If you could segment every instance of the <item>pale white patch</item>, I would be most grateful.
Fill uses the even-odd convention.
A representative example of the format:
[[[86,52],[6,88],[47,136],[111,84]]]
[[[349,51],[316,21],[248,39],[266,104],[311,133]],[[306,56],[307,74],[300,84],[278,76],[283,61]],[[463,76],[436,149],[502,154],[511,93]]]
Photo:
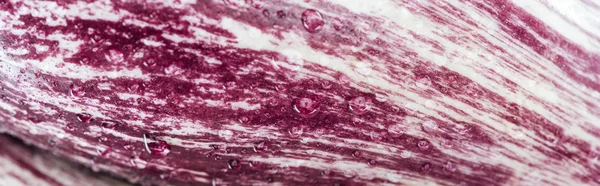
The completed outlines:
[[[159,47],[164,45],[164,43],[156,41],[150,38],[146,38],[139,40],[146,45],[149,46],[155,47]]]

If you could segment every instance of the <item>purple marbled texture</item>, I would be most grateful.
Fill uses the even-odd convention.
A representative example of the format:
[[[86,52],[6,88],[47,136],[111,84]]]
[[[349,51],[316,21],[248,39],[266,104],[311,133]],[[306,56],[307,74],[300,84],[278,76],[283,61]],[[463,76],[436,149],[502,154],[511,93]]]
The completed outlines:
[[[136,182],[159,185],[459,185],[600,185],[600,107],[600,3],[588,0],[475,1],[467,0],[381,0],[377,1],[309,0],[216,0],[138,1],[132,0],[56,1],[0,0],[0,127],[2,131],[71,161]],[[29,164],[9,164],[20,168],[1,174],[0,180],[18,181],[19,169],[28,170]],[[27,179],[57,179],[42,172]],[[18,153],[0,159],[10,163]]]

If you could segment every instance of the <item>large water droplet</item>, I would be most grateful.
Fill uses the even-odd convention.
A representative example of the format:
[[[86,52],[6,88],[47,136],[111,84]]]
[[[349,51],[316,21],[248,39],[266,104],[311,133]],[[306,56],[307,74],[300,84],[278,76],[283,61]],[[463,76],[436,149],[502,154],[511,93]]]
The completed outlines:
[[[73,96],[80,97],[85,96],[86,93],[83,87],[73,84],[70,87],[71,91],[70,89],[70,94]]]
[[[306,9],[302,14],[302,15],[301,19],[304,27],[308,32],[312,33],[316,33],[322,30],[322,28],[325,23],[321,13],[313,9]]]
[[[456,165],[454,165],[456,164],[450,161],[449,161],[444,165],[444,169],[446,172],[450,172],[451,173],[456,171],[457,169]]]
[[[371,107],[372,103],[371,99],[366,97],[360,96],[358,97],[356,97],[349,101],[349,109],[356,114],[360,115],[363,114],[367,113]]]
[[[315,98],[309,97],[304,96],[306,97],[301,97],[297,98],[294,102],[293,108],[296,113],[300,116],[304,118],[311,118],[315,116],[316,116],[319,110],[319,102],[320,101]]]

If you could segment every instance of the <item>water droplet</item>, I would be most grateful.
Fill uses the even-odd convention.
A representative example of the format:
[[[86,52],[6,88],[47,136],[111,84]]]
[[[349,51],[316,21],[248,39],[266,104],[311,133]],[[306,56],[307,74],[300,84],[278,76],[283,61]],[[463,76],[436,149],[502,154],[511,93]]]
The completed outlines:
[[[164,141],[160,140],[156,142],[151,142],[147,144],[147,146],[152,156],[164,156],[168,155],[171,151],[171,146]]]
[[[42,120],[36,117],[28,117],[28,120],[36,124],[40,123],[41,121],[42,123]]]
[[[108,52],[105,56],[105,58],[108,62],[113,63],[120,63],[124,62],[124,56],[122,52],[117,50],[112,49],[108,51]]]
[[[243,116],[241,117],[237,120],[241,123],[246,123],[250,121],[250,118],[246,117],[247,116]]]
[[[295,126],[293,127],[292,128],[288,130],[288,133],[293,137],[298,137],[302,135],[304,130],[304,128],[302,127]]]
[[[79,121],[83,123],[88,123],[90,121],[91,117],[91,115],[86,113],[79,113],[81,114],[76,114],[76,116],[78,120]]]
[[[164,71],[165,74],[168,75],[173,76],[182,74],[184,71],[184,70],[175,65],[170,65],[170,66],[165,68]]]
[[[399,124],[395,124],[390,126],[389,125],[388,130],[393,136],[398,137],[404,134],[405,130],[406,130],[403,125]]]
[[[49,138],[48,143],[50,146],[55,146],[57,144],[56,140],[52,139],[50,139]]]
[[[313,9],[306,9],[302,14],[301,19],[304,27],[308,32],[312,33],[316,33],[321,31],[323,26],[325,23],[321,13]]]
[[[316,98],[310,97],[304,96],[306,97],[301,97],[297,98],[294,102],[293,108],[296,113],[300,116],[304,118],[311,118],[317,115],[317,114],[319,110],[319,102]]]
[[[277,11],[277,16],[280,18],[285,18],[286,16],[285,12],[280,10],[281,11]]]
[[[454,129],[458,134],[463,135],[468,135],[471,131],[473,128],[470,126],[463,124],[457,124],[454,128]]]
[[[126,145],[122,147],[126,150],[134,150],[135,148],[135,146],[131,145]]]
[[[270,99],[268,103],[269,103],[270,106],[276,106],[280,104],[280,101],[278,99],[274,98],[272,99]]]
[[[232,90],[236,88],[237,88],[237,86],[236,82],[232,81],[227,81],[229,82],[225,82],[223,85],[223,89],[228,90]]]
[[[376,165],[377,163],[377,161],[373,159],[369,159],[368,162],[369,165]]]
[[[371,99],[366,97],[361,96],[353,98],[349,102],[349,109],[353,112],[358,115],[361,115],[367,113],[371,107],[372,103]]]
[[[128,91],[136,93],[142,93],[145,88],[145,84],[141,83],[139,84],[135,83],[137,84],[132,84],[132,85],[128,87]]]
[[[76,125],[73,124],[69,124],[66,126],[68,130],[72,130],[71,131],[75,129]]]
[[[261,151],[268,150],[268,144],[267,146],[266,142],[262,141],[263,142],[260,142],[254,145],[254,151],[256,152]]]
[[[120,123],[116,121],[108,120],[104,121],[101,124],[102,127],[109,129],[115,129]]]
[[[388,100],[388,96],[387,95],[382,93],[380,95],[379,93],[375,95],[375,99],[380,102],[386,102]]]
[[[342,75],[339,76],[338,79],[339,80],[341,84],[347,84],[351,82],[351,79],[347,76],[342,74]]]
[[[430,163],[426,163],[422,165],[421,170],[424,172],[429,172],[431,169],[431,164]]]
[[[422,140],[418,142],[417,145],[420,150],[425,150],[429,149],[431,145],[428,141]]]
[[[400,155],[400,157],[405,158],[411,158],[413,155],[413,153],[409,151],[403,151]]]
[[[165,180],[167,180],[171,178],[171,174],[169,173],[164,173],[159,175],[160,179]]]
[[[455,172],[457,169],[456,165],[452,162],[448,161],[444,166],[444,170],[448,172]]]
[[[322,85],[323,89],[327,89],[325,90],[332,88],[333,85],[332,84],[330,81],[324,81],[321,83],[321,87]]]
[[[239,160],[235,159],[232,159],[228,161],[228,168],[232,170],[236,170],[240,168],[241,166],[241,164]]]
[[[435,132],[439,130],[439,126],[433,121],[431,120],[427,120],[422,123],[421,127],[424,132],[431,133]]]
[[[418,88],[422,89],[426,89],[430,87],[431,87],[432,83],[429,77],[427,76],[423,76],[425,77],[422,77],[418,79],[417,80],[415,84]]]
[[[276,86],[275,84],[275,89],[280,92],[285,92],[287,90],[287,86],[283,84],[277,84]]]
[[[357,158],[361,157],[362,153],[359,151],[353,151],[352,156]]]
[[[71,91],[70,89],[70,94],[73,96],[80,97],[85,96],[86,93],[83,87],[73,84],[70,87]]]
[[[454,145],[455,142],[452,140],[444,140],[439,144],[443,147],[447,149],[451,149]]]

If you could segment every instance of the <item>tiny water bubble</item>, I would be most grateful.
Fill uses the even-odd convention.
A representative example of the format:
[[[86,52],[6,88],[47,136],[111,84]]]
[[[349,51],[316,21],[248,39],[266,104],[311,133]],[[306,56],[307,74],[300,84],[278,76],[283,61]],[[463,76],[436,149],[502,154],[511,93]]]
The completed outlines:
[[[417,145],[420,150],[428,150],[431,146],[430,142],[429,142],[425,140],[422,140],[418,142]]]
[[[239,169],[241,166],[241,162],[239,160],[235,159],[232,159],[228,161],[228,165],[227,163],[229,169],[234,170]]]
[[[91,115],[86,113],[78,113],[80,114],[76,114],[77,120],[81,122],[82,123],[88,123],[91,119]]]
[[[370,109],[372,105],[372,103],[371,99],[363,96],[359,96],[354,98],[349,101],[349,109],[353,112],[358,115],[361,115],[367,113]]]
[[[70,87],[70,94],[73,96],[78,97],[82,97],[86,95],[86,90],[85,92],[84,87],[74,84],[73,83]]]
[[[375,95],[375,99],[379,102],[384,102],[388,101],[389,98],[387,94],[383,93],[378,93]]]
[[[447,172],[451,173],[456,171],[457,169],[457,168],[456,164],[450,161],[448,161],[444,166],[444,170]]]

